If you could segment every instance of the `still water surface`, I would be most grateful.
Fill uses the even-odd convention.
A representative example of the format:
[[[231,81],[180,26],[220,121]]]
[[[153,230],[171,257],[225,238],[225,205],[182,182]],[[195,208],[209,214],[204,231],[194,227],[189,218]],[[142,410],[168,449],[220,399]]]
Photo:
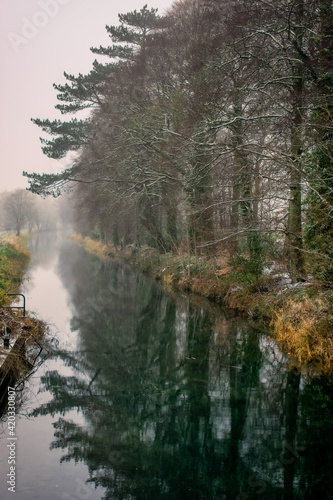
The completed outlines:
[[[8,492],[8,429],[4,417],[0,437],[0,499],[55,500],[168,500],[333,499],[332,475],[333,423],[332,384],[323,378],[309,379],[291,367],[274,342],[248,322],[226,314],[203,301],[194,300],[180,294],[168,294],[153,282],[117,264],[103,261],[89,255],[60,233],[38,235],[32,243],[32,261],[24,288],[28,306],[51,324],[52,335],[58,340],[58,351],[43,363],[17,396],[21,404],[16,421],[16,493]]]

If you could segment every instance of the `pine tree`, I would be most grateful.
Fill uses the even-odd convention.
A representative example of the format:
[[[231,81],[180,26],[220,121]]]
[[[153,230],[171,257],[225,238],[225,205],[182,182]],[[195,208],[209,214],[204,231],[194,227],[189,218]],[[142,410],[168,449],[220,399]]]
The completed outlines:
[[[135,11],[118,15],[121,26],[105,26],[113,42],[118,43],[109,48],[91,48],[92,52],[101,55],[105,55],[114,60],[110,63],[101,64],[94,60],[93,69],[86,75],[81,74],[77,76],[64,72],[67,83],[53,85],[58,92],[57,99],[62,103],[55,106],[62,114],[71,113],[76,113],[83,110],[103,107],[104,98],[103,93],[106,81],[110,75],[120,69],[123,64],[137,62],[143,73],[144,71],[145,49],[148,35],[156,26],[160,18],[157,14],[157,9],[148,9],[146,4],[139,12]],[[39,138],[43,144],[42,150],[49,158],[60,159],[65,157],[69,151],[78,151],[86,142],[90,118],[83,120],[73,119],[68,122],[44,120],[37,118],[31,120],[45,132],[54,138],[50,139]],[[23,173],[24,176],[28,177],[31,191],[40,193],[51,194],[54,186],[55,193],[59,194],[59,186],[63,186],[69,177],[73,179],[73,169],[71,168],[57,175],[55,179],[53,174],[49,176],[45,175]]]
[[[69,150],[76,151],[80,149],[80,147],[84,145],[86,138],[86,132],[89,120],[80,120],[74,119],[68,122],[63,122],[59,120],[51,121],[47,119],[43,120],[37,119],[32,119],[32,122],[41,128],[45,132],[52,136],[56,136],[53,140],[48,140],[41,138],[40,139],[43,145],[42,148],[43,153],[50,158],[55,159],[60,159],[66,156]]]
[[[146,4],[139,12],[135,11],[118,15],[120,26],[105,26],[114,45],[107,47],[91,48],[91,52],[101,55],[105,55],[111,58],[115,58],[121,61],[132,62],[137,62],[139,57],[140,64],[144,63],[147,39],[150,33],[157,28],[158,22],[161,18],[157,14],[158,9],[148,9]]]
[[[95,60],[93,63],[93,69],[86,75],[80,74],[76,76],[64,72],[64,76],[69,83],[61,84],[53,84],[54,89],[60,92],[57,96],[57,99],[63,103],[68,103],[66,104],[58,104],[54,107],[59,110],[62,114],[69,113],[75,113],[82,110],[102,105],[103,101],[103,91],[106,79],[116,67],[115,63],[102,64]]]

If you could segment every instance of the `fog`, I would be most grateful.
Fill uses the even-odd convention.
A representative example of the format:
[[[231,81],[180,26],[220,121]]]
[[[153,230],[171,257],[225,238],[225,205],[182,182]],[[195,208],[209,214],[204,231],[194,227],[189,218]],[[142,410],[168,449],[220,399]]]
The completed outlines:
[[[120,3],[107,0],[2,0],[0,4],[0,27],[1,37],[0,52],[1,68],[0,91],[1,99],[0,180],[0,191],[27,187],[27,180],[22,175],[22,171],[54,173],[58,171],[67,164],[68,160],[56,161],[43,156],[39,139],[41,130],[29,120],[33,118],[68,119],[72,116],[63,116],[53,107],[57,104],[56,92],[53,88],[52,83],[64,83],[63,71],[73,74],[90,72],[92,61],[98,57],[100,62],[108,60],[90,52],[90,47],[107,46],[111,43],[104,26],[118,24],[118,14],[142,9],[144,3],[137,0],[124,0]],[[160,15],[174,2],[170,0],[156,0],[147,6],[157,8]]]

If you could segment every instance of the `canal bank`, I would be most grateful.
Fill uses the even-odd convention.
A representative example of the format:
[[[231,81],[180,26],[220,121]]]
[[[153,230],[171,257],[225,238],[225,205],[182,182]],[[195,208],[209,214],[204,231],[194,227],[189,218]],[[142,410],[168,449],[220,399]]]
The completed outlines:
[[[12,300],[10,294],[18,292],[26,269],[30,259],[30,255],[27,247],[28,241],[28,237],[19,237],[12,234],[7,234],[0,238],[0,307],[8,306]]]
[[[43,347],[40,343],[47,330],[45,323],[41,320],[26,314],[25,303],[25,297],[18,293],[30,259],[30,254],[27,248],[28,238],[11,235],[7,235],[0,239],[0,409],[6,404],[6,392],[9,385],[14,385],[33,368]],[[21,302],[16,302],[17,298]]]
[[[154,249],[148,247],[136,248],[132,245],[116,249],[86,237],[76,234],[70,237],[92,254],[117,259],[137,269],[158,281],[162,282],[165,287],[197,294],[248,318],[262,321],[283,349],[293,360],[296,366],[301,366],[313,373],[333,375],[333,289],[325,286],[309,277],[308,281],[300,283],[292,283],[284,269],[276,266],[271,262],[263,274],[256,279],[249,275],[244,268],[231,266],[227,254],[208,258],[183,255],[160,254]]]

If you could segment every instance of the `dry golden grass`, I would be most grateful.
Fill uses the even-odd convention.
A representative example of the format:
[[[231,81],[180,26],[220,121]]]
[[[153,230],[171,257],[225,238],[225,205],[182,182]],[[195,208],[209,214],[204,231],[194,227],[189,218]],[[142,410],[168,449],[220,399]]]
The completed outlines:
[[[192,288],[193,292],[202,295],[206,297],[213,297],[215,293],[217,284],[217,280],[215,276],[205,276],[201,277],[200,275],[194,278],[192,284]]]
[[[326,371],[333,371],[333,320],[328,313],[329,303],[323,298],[312,299],[305,297],[302,301],[287,300],[281,309],[276,313],[276,317],[272,320],[271,325],[274,331],[275,337],[284,349],[291,355],[295,357],[301,364],[314,364]]]
[[[93,240],[92,239],[88,237],[84,237],[78,234],[73,234],[69,236],[69,238],[77,243],[87,250],[90,253],[100,256],[105,256],[109,254],[110,252],[110,248],[105,244],[99,241]]]
[[[13,235],[8,235],[3,238],[2,241],[5,245],[11,245],[16,252],[28,257],[30,256],[30,254],[28,250],[24,244],[22,239],[20,237]]]
[[[173,286],[175,278],[175,275],[172,273],[166,273],[162,275],[162,280],[163,284],[167,287],[169,287]]]

